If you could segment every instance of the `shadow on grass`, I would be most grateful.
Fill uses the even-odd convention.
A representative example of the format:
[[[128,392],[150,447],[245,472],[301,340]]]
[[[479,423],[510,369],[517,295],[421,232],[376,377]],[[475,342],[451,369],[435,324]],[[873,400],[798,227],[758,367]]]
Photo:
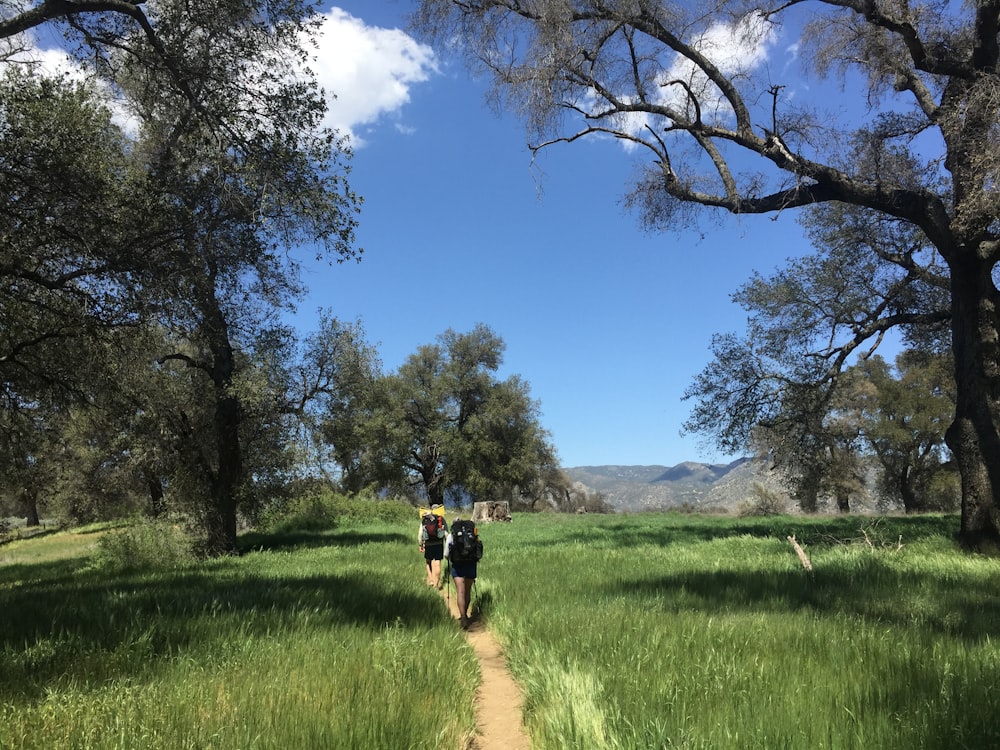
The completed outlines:
[[[781,573],[710,571],[650,577],[609,589],[616,595],[635,596],[636,606],[703,615],[704,622],[730,613],[755,612],[789,616],[804,612],[823,618],[840,617],[846,633],[862,622],[879,634],[890,628],[916,643],[955,640],[988,649],[1000,617],[1000,600],[994,580],[960,581],[948,573],[939,575],[896,570],[885,563],[874,559],[854,568],[820,570],[811,576],[800,570]],[[965,673],[902,648],[887,651],[884,676],[859,681],[854,687],[865,692],[858,702],[870,713],[901,718],[926,716],[926,732],[911,746],[934,750],[1000,747],[1000,726],[997,722],[996,673],[989,656],[980,652],[974,657],[983,667]]]
[[[335,562],[327,572],[313,560],[300,570],[262,575],[256,563],[251,570],[239,557],[197,567],[151,573],[117,574],[74,566],[65,561],[23,566],[14,570],[0,569],[6,580],[0,580],[0,703],[22,704],[40,700],[55,683],[95,687],[122,678],[134,679],[165,664],[171,657],[204,658],[234,639],[295,637],[296,632],[351,626],[379,629],[388,625],[426,631],[442,622],[440,601],[394,576],[379,575],[379,563],[370,571],[337,571]],[[350,546],[372,541],[396,543],[402,535],[386,534],[369,535],[354,532],[326,535],[323,545]]]
[[[492,610],[493,600],[492,592],[488,591],[478,594],[474,588],[472,597],[471,606],[472,612],[483,616],[488,617]]]
[[[378,532],[366,533],[353,529],[349,531],[340,531],[333,529],[314,530],[299,529],[276,533],[266,533],[250,532],[241,536],[237,541],[238,551],[242,554],[255,551],[267,551],[300,548],[335,547],[352,547],[370,543],[388,543],[409,542],[412,538],[400,532]]]
[[[51,536],[61,532],[61,528],[22,527],[8,534],[0,535],[0,547],[17,541],[36,540]]]
[[[959,530],[959,517],[955,515],[873,516],[773,516],[754,518],[732,518],[709,515],[676,514],[651,514],[647,522],[641,513],[612,521],[610,517],[599,517],[597,521],[580,525],[553,526],[553,539],[538,538],[526,539],[522,543],[527,547],[543,547],[555,544],[602,544],[617,547],[649,545],[666,547],[678,543],[704,542],[738,536],[784,539],[793,534],[801,543],[815,546],[841,544],[864,540],[866,536],[889,543],[901,538],[908,544],[926,538],[955,538]]]
[[[796,570],[783,572],[694,571],[640,578],[633,584],[615,587],[613,593],[633,595],[647,607],[655,600],[668,611],[674,607],[714,614],[740,611],[793,612],[809,610],[826,615],[838,614],[901,627],[913,626],[977,643],[995,637],[996,622],[1000,621],[1000,598],[994,581],[982,579],[957,583],[954,576],[900,570],[873,557],[856,567],[837,566],[808,573]]]
[[[76,558],[36,562],[22,562],[8,563],[0,565],[0,586],[15,584],[19,585],[28,584],[47,585],[70,581],[87,562]]]

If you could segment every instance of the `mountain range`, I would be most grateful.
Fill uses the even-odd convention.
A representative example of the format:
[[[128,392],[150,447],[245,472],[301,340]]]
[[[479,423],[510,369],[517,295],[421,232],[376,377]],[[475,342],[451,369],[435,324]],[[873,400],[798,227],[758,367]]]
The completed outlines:
[[[681,507],[701,511],[731,511],[750,500],[758,488],[785,495],[776,475],[772,473],[764,462],[748,458],[742,458],[727,464],[710,464],[694,462],[684,462],[671,467],[658,465],[646,466],[605,465],[564,468],[565,473],[576,483],[591,493],[598,492],[616,511],[631,512],[646,510],[664,510]]]

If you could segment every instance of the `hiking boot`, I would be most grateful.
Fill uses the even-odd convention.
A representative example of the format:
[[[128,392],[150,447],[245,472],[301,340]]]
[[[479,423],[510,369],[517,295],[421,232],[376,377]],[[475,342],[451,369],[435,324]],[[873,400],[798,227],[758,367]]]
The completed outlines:
[[[460,625],[463,630],[468,628],[469,624],[469,618],[463,614],[460,617]]]

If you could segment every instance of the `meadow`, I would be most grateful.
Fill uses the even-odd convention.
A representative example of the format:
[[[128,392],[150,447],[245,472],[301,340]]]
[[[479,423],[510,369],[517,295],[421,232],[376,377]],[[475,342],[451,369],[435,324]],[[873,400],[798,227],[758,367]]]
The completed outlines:
[[[868,518],[734,518],[673,514],[555,516],[518,514],[513,523],[481,526],[486,551],[475,593],[476,606],[505,648],[512,672],[525,690],[524,721],[535,749],[778,748],[977,749],[1000,746],[1000,654],[994,632],[1000,619],[1000,561],[961,552],[955,546],[956,517]],[[0,748],[377,749],[468,747],[476,728],[472,699],[479,673],[474,655],[437,592],[424,586],[414,510],[386,503],[375,513],[341,508],[244,536],[239,557],[197,563],[163,554],[133,566],[121,563],[163,540],[103,545],[96,540],[120,532],[88,529],[48,534],[0,547]],[[807,572],[787,540],[791,534],[801,543],[814,568]]]

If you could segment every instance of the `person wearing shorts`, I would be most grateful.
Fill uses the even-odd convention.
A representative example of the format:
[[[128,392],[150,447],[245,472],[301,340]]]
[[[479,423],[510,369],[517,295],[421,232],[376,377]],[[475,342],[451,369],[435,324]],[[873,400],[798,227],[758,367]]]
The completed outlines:
[[[452,576],[456,585],[457,603],[460,615],[460,623],[463,630],[468,627],[470,620],[469,612],[471,603],[471,593],[477,574],[477,561],[456,561],[450,559],[450,550],[453,540],[450,530],[444,543],[444,555],[448,557]]]
[[[441,573],[441,566],[444,556],[445,538],[439,537],[430,540],[422,523],[418,532],[418,541],[420,550],[424,556],[427,576],[426,581],[428,586],[433,586],[440,590],[442,586]],[[444,529],[440,533],[445,534]]]

